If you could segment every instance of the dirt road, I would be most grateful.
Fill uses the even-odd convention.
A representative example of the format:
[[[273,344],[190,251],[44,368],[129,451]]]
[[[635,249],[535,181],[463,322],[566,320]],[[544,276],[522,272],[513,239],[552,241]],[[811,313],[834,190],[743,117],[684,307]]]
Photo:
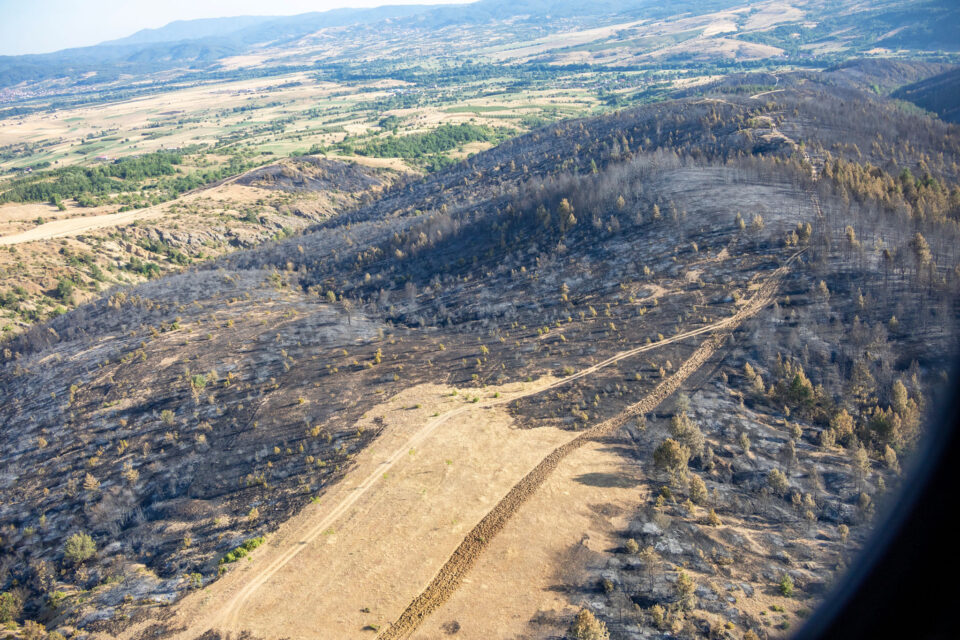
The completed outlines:
[[[126,225],[138,220],[146,220],[162,217],[168,214],[172,204],[185,201],[199,194],[208,194],[218,188],[233,184],[246,173],[214,182],[183,193],[176,200],[144,208],[122,212],[61,219],[45,223],[21,233],[4,236],[0,236],[0,246],[13,245],[29,242],[76,236],[100,229]],[[243,187],[252,191],[249,187]]]
[[[358,606],[334,620],[329,617],[367,596],[388,620],[400,618],[384,638],[404,637],[450,594],[488,541],[566,455],[591,438],[619,427],[632,416],[649,411],[676,389],[718,347],[724,334],[768,303],[784,265],[733,315],[710,325],[623,352],[562,379],[547,377],[531,383],[517,383],[498,388],[500,396],[475,403],[435,390],[423,396],[425,405],[420,414],[410,413],[409,406],[420,398],[403,397],[378,410],[404,417],[358,457],[354,472],[327,492],[320,501],[286,523],[248,561],[213,584],[178,603],[175,610],[176,637],[193,640],[211,628],[230,633],[248,630],[266,637],[327,637],[314,621],[325,620],[326,627],[355,630]],[[709,332],[713,334],[680,369],[630,410],[573,438],[564,430],[517,430],[503,408],[510,402],[565,385],[624,359]],[[461,509],[464,522],[481,522],[464,538],[464,532],[450,529],[436,512],[469,504]],[[477,458],[470,473],[450,474],[440,450],[458,447],[456,456]],[[423,479],[439,473],[449,473],[441,478],[444,496],[414,503],[424,489]],[[428,588],[403,614],[405,605],[430,579],[430,574],[460,541],[460,545]],[[325,590],[323,599],[306,597],[321,585],[339,581],[336,592],[353,590],[352,595],[339,597]],[[383,569],[385,563],[393,565],[388,577],[357,579]],[[290,623],[280,630],[278,618],[299,618],[310,622]],[[475,426],[496,418],[500,414],[481,438]],[[432,536],[429,548],[411,548]],[[123,636],[134,637],[141,630],[137,624]],[[432,465],[413,456],[414,452],[433,459]],[[381,593],[377,597],[361,595],[374,587]],[[424,421],[420,416],[436,408],[438,413]],[[418,557],[417,567],[408,566],[412,557]],[[365,575],[364,561],[372,566]]]
[[[757,93],[750,96],[751,99],[758,99],[763,96],[773,94],[773,93],[785,91],[784,89],[773,89],[775,90],[770,90],[762,92]],[[774,76],[775,81],[774,86],[777,86],[779,83],[779,77],[775,75]]]
[[[428,615],[441,606],[455,591],[487,545],[503,528],[507,522],[536,491],[566,456],[591,441],[615,431],[632,419],[651,411],[680,387],[683,382],[706,362],[722,344],[728,333],[744,320],[758,312],[772,301],[779,282],[788,265],[784,265],[765,281],[750,301],[733,316],[716,324],[720,327],[668,378],[660,383],[651,393],[616,416],[598,424],[553,451],[519,482],[508,493],[473,529],[422,593],[412,602],[395,623],[379,636],[379,640],[402,640],[414,632]],[[793,261],[799,254],[795,254],[788,263]]]
[[[127,212],[66,219],[53,221],[38,226],[22,233],[6,236],[0,236],[0,246],[11,245],[56,238],[80,235],[94,230],[128,224],[137,220],[159,217],[164,214],[158,206],[145,209],[135,210]]]
[[[561,386],[594,373],[624,359],[699,335],[723,332],[732,328],[767,304],[768,298],[775,290],[768,280],[752,300],[734,315],[709,325],[623,352],[565,378],[542,384],[534,384],[523,391],[477,405],[462,406],[431,420],[398,448],[374,470],[341,502],[317,521],[301,539],[300,544],[291,547],[260,570],[223,608],[222,617],[210,626],[221,624],[227,628],[238,628],[240,614],[247,602],[260,587],[280,571],[369,492],[411,449],[415,449],[441,425],[469,410],[499,406]],[[619,427],[632,417],[650,411],[669,395],[719,347],[719,337],[715,336],[709,340],[669,378],[662,383],[646,398],[626,412],[609,421],[599,424],[556,450],[516,486],[498,507],[481,522],[464,543],[494,535],[511,512],[516,509],[566,454],[590,440]],[[400,637],[385,634],[384,638]],[[450,575],[457,574],[451,567]],[[774,277],[782,273],[782,267]]]

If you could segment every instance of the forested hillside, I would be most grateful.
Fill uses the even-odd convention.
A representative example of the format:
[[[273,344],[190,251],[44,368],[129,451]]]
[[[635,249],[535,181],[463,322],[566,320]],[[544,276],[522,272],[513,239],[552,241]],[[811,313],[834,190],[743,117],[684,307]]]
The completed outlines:
[[[960,70],[954,69],[900,88],[895,92],[894,96],[911,102],[927,110],[936,114],[945,121],[955,123],[960,122],[960,113],[957,108],[960,103]]]

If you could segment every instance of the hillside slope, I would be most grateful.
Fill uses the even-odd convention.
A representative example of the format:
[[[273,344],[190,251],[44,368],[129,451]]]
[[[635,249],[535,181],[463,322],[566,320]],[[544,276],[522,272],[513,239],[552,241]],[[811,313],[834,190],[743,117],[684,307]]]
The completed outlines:
[[[62,208],[49,203],[0,205],[0,245],[5,249],[0,255],[0,329],[7,338],[46,318],[95,298],[115,286],[140,282],[228,253],[292,234],[341,211],[353,208],[362,200],[382,191],[393,180],[392,173],[337,161],[310,157],[287,160],[195,189],[175,199],[137,209],[111,204],[85,208],[70,200]]]
[[[911,102],[923,108],[936,114],[945,121],[955,123],[960,122],[960,69],[953,69],[943,73],[930,77],[900,88],[895,92],[894,96]]]
[[[17,619],[40,620],[50,628],[132,637],[210,637],[244,630],[263,637],[357,637],[378,629],[384,638],[459,632],[463,637],[564,635],[580,609],[588,608],[619,638],[643,631],[709,637],[726,629],[781,636],[822,598],[836,571],[862,543],[876,509],[923,430],[924,416],[943,394],[943,369],[956,348],[959,131],[941,121],[904,112],[893,102],[803,71],[781,78],[782,91],[757,96],[751,77],[703,88],[690,97],[539,129],[425,178],[408,178],[368,203],[317,224],[302,235],[242,252],[98,299],[4,343],[0,367],[2,590],[23,605]],[[442,577],[473,532],[481,532],[457,581]],[[420,611],[417,597],[435,578],[453,586]],[[89,555],[65,543],[80,532],[93,537]],[[576,451],[551,459],[552,451],[576,440]],[[549,474],[523,480],[548,460]],[[516,489],[525,500],[501,507]]]

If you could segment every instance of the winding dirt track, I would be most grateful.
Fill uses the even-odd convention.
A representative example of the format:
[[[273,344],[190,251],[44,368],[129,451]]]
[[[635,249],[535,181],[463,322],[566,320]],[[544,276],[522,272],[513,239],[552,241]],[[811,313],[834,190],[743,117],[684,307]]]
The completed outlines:
[[[96,230],[124,225],[140,220],[152,219],[168,215],[170,202],[178,202],[185,197],[210,190],[227,184],[231,184],[248,173],[257,170],[253,169],[248,172],[220,180],[183,193],[176,200],[141,209],[136,209],[129,211],[54,220],[20,233],[0,237],[0,246],[4,246],[80,235]]]
[[[105,228],[123,225],[139,220],[159,217],[165,214],[159,206],[149,209],[134,210],[122,213],[115,213],[57,220],[46,223],[32,229],[17,234],[6,236],[0,236],[0,246],[12,245],[78,235]]]
[[[752,301],[734,315],[709,325],[673,336],[620,353],[562,379],[546,384],[534,385],[520,393],[477,404],[464,405],[429,421],[398,448],[340,502],[323,517],[312,524],[311,528],[298,538],[299,544],[292,546],[276,558],[250,579],[224,606],[217,617],[209,622],[208,628],[218,628],[235,629],[240,627],[240,617],[249,598],[311,543],[326,531],[382,479],[384,473],[388,472],[396,462],[403,459],[411,448],[416,448],[445,422],[467,411],[504,405],[521,398],[532,396],[588,376],[621,360],[702,334],[721,331],[733,327],[743,319],[745,310],[756,302]],[[596,437],[599,425],[565,446],[579,447],[587,438]],[[677,377],[685,367],[681,367],[674,375],[654,391],[652,395],[656,395],[663,385]],[[651,409],[639,408],[637,412],[642,413]],[[677,383],[686,378],[688,371]],[[563,456],[568,454],[570,450],[564,450]],[[672,393],[672,388],[663,397]],[[538,466],[530,475],[537,472]]]
[[[801,252],[798,252],[766,279],[749,302],[732,316],[715,324],[690,333],[684,337],[710,331],[714,332],[670,377],[660,383],[651,393],[616,416],[598,424],[553,451],[511,489],[507,494],[470,532],[426,588],[407,608],[395,622],[379,636],[377,640],[401,640],[413,633],[428,615],[440,607],[455,591],[487,545],[503,528],[507,522],[537,490],[565,457],[591,440],[610,434],[635,417],[651,411],[680,387],[683,382],[709,359],[723,343],[729,333],[747,318],[757,313],[772,301],[782,275]]]
[[[536,489],[564,457],[591,439],[612,431],[636,415],[648,412],[668,396],[718,348],[726,334],[769,303],[783,273],[799,254],[795,254],[763,283],[751,299],[736,313],[712,324],[622,352],[562,379],[531,384],[519,392],[475,404],[466,404],[428,421],[381,462],[356,486],[350,489],[338,503],[315,519],[311,518],[302,529],[289,534],[289,546],[256,570],[238,589],[224,600],[211,597],[189,616],[191,620],[175,634],[175,638],[195,638],[210,629],[219,629],[229,632],[242,628],[245,606],[263,586],[342,518],[365,496],[381,482],[387,472],[451,418],[477,409],[496,407],[570,383],[627,358],[696,336],[710,333],[714,334],[669,378],[665,380],[648,396],[616,417],[597,425],[551,453],[511,489],[508,493],[468,535],[427,588],[382,636],[383,640],[407,637],[427,615],[441,605],[456,588],[486,544]]]

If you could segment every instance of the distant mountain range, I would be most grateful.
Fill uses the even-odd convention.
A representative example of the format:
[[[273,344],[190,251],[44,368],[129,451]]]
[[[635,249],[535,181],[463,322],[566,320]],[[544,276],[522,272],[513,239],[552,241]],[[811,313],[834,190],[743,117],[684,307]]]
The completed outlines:
[[[63,87],[97,85],[116,81],[123,75],[141,76],[159,71],[180,70],[190,73],[214,70],[221,59],[295,42],[322,29],[360,27],[383,23],[384,34],[403,35],[405,30],[425,32],[451,26],[468,28],[498,21],[523,22],[546,30],[575,23],[587,27],[639,19],[653,20],[686,15],[693,16],[737,8],[744,18],[761,6],[749,0],[678,0],[666,3],[655,0],[481,0],[469,4],[388,6],[360,9],[341,9],[290,16],[243,16],[173,22],[159,29],[145,29],[127,37],[91,46],[43,54],[0,56],[0,89],[53,81]],[[806,17],[779,22],[768,30],[751,33],[751,41],[776,46],[802,56],[813,55],[802,46],[826,38],[836,38],[864,52],[868,45],[902,50],[958,52],[960,41],[955,37],[960,19],[960,8],[954,0],[883,0],[868,7],[849,3],[837,9],[817,2],[798,2]],[[352,45],[347,32],[344,42]]]
[[[100,43],[100,46],[144,45],[214,37],[223,37],[252,26],[277,19],[277,16],[239,16],[231,17],[190,20],[178,20],[159,28],[141,30],[127,37]]]
[[[112,81],[122,73],[148,73],[181,66],[203,68],[225,57],[243,53],[256,45],[278,42],[304,36],[324,28],[364,24],[428,11],[434,7],[423,5],[410,5],[361,9],[342,9],[286,17],[268,16],[246,16],[173,22],[161,28],[142,30],[128,37],[87,47],[68,49],[46,54],[33,54],[17,56],[0,56],[0,88],[24,82],[34,82],[56,78],[67,78],[95,72],[97,81]]]
[[[340,9],[289,16],[244,16],[174,22],[157,29],[145,29],[125,38],[109,41],[93,46],[62,50],[51,53],[0,57],[0,89],[22,83],[97,74],[80,83],[90,84],[113,81],[124,73],[144,74],[175,68],[204,69],[227,57],[242,54],[265,45],[277,46],[327,28],[369,25],[387,20],[408,19],[393,28],[434,29],[455,25],[475,25],[499,19],[523,18],[535,22],[577,17],[610,18],[627,14],[652,18],[678,14],[694,10],[699,13],[727,8],[741,3],[731,0],[683,0],[667,4],[651,0],[598,0],[586,3],[573,0],[481,0],[467,5],[417,5],[387,6],[365,9]]]

